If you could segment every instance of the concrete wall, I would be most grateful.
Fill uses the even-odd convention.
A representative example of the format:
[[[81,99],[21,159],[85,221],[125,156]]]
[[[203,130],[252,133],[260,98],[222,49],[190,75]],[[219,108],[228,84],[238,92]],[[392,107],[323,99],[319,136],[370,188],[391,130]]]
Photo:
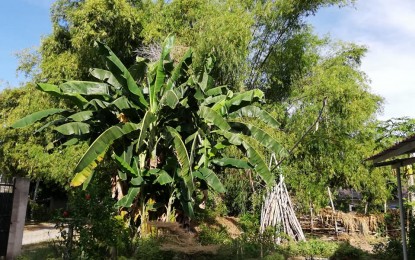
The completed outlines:
[[[30,180],[26,178],[17,178],[16,180],[14,193],[12,214],[11,221],[8,244],[6,259],[15,259],[21,252],[23,233],[25,222],[26,211],[28,202],[28,196],[29,192]]]

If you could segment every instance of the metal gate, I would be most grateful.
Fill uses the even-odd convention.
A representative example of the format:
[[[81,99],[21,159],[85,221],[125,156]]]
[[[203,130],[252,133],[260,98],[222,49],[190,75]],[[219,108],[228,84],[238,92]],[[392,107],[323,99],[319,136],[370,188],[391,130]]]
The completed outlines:
[[[15,184],[15,179],[9,179],[1,175],[0,176],[0,256],[6,256],[11,220],[13,201],[13,196]]]

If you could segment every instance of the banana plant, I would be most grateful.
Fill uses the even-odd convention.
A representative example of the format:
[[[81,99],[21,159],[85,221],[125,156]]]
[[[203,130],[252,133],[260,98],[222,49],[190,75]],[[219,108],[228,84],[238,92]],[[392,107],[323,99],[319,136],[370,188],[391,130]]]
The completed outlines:
[[[224,167],[250,169],[257,173],[267,185],[274,185],[274,176],[268,168],[262,150],[278,154],[285,152],[277,141],[268,133],[254,124],[245,123],[241,118],[254,118],[262,121],[272,128],[278,130],[279,124],[273,117],[258,105],[264,98],[263,92],[257,89],[238,93],[232,91],[226,86],[216,86],[214,79],[209,75],[214,65],[214,57],[207,57],[204,66],[198,69],[192,67],[192,51],[189,49],[180,60],[174,60],[169,56],[173,48],[174,37],[169,35],[163,43],[159,61],[153,62],[138,57],[133,67],[126,68],[109,47],[97,41],[96,45],[106,62],[106,69],[91,69],[90,73],[97,81],[70,81],[57,85],[38,82],[37,86],[40,90],[69,101],[74,106],[67,109],[54,108],[34,113],[23,118],[13,124],[13,128],[21,128],[39,121],[46,123],[38,131],[51,127],[57,134],[61,145],[70,145],[87,140],[91,144],[75,168],[73,178],[70,185],[87,187],[98,164],[103,160],[112,159],[118,164],[118,179],[128,184],[128,192],[117,202],[117,206],[136,210],[143,220],[147,211],[165,206],[168,216],[176,200],[188,216],[193,217],[193,193],[199,180],[205,181],[215,192],[226,192],[216,171]],[[247,156],[243,159],[233,158],[226,156],[225,149],[229,146],[234,146]]]

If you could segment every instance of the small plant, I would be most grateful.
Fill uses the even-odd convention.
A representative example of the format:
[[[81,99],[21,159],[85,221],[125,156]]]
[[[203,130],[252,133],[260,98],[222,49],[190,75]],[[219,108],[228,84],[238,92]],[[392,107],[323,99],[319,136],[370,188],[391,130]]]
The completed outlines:
[[[383,260],[396,260],[403,259],[402,245],[401,241],[400,241],[396,239],[392,239],[385,243],[380,243],[375,245],[374,248],[374,254],[376,255],[376,259]]]

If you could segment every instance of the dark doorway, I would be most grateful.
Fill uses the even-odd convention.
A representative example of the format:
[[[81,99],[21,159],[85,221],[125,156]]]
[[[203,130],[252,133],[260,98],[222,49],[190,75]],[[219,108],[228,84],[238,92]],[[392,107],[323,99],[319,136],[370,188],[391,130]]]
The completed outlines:
[[[13,202],[14,184],[14,180],[5,178],[4,176],[0,175],[0,256],[6,256],[11,220]]]

